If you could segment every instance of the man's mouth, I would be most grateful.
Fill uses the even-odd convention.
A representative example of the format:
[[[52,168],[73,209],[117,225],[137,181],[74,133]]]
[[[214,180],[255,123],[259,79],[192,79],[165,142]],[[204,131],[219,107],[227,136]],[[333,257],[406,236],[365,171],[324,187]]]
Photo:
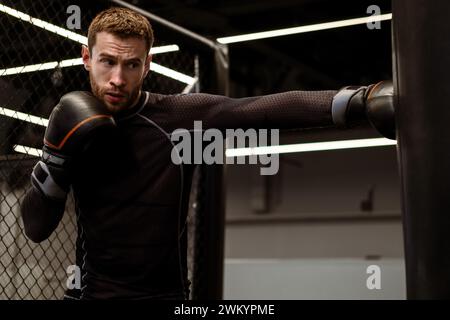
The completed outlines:
[[[108,102],[115,103],[122,101],[126,97],[125,95],[121,93],[111,92],[106,92],[105,94],[105,98]]]

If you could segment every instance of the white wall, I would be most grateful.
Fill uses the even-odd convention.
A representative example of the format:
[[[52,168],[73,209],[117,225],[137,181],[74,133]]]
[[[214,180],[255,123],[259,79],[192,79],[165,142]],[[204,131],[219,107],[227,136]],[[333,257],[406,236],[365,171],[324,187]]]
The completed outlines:
[[[298,223],[251,225],[229,225],[226,229],[226,236],[225,256],[229,258],[275,258],[279,259],[300,258],[364,258],[368,256],[375,256],[387,258],[403,258],[403,242],[400,222],[373,222],[355,223],[314,223],[308,224]]]
[[[352,273],[341,261],[353,261],[356,265],[365,264],[367,257],[390,261],[385,273],[387,278],[399,279],[391,283],[394,287],[372,297],[400,299],[404,297],[403,266],[403,240],[401,219],[400,188],[395,146],[293,154],[283,155],[290,161],[281,161],[280,173],[270,179],[273,187],[270,193],[276,203],[268,213],[258,213],[255,209],[263,207],[264,178],[259,175],[259,167],[255,165],[227,165],[227,200],[225,246],[226,265],[225,278],[225,296],[242,292],[243,297],[263,297],[265,291],[258,284],[263,284],[266,276],[279,272],[287,275],[279,281],[286,284],[291,278],[296,280],[291,284],[296,288],[308,288],[309,295],[305,295],[305,291],[285,290],[283,285],[275,286],[274,295],[279,294],[285,298],[330,298],[370,298],[370,296],[352,288],[343,287],[342,276],[349,278]],[[361,138],[374,136],[369,130],[344,132],[338,139],[334,131],[319,135],[307,132],[282,138],[281,143],[295,143],[303,141]],[[315,279],[321,280],[320,274],[310,272],[322,265],[329,269],[327,276],[336,280],[336,288],[328,295],[321,295],[323,284],[318,281],[314,290]],[[370,187],[374,186],[372,211],[361,211],[361,201],[367,199]],[[261,264],[259,259],[276,259],[277,263]],[[248,281],[249,273],[254,282]],[[246,261],[239,267],[239,261]],[[334,296],[341,289],[343,293]]]
[[[276,300],[281,299],[285,300],[316,299],[350,300],[369,299],[406,299],[404,264],[402,259],[387,259],[372,261],[353,259],[294,259],[290,260],[230,259],[225,263],[224,282],[224,299],[247,300]],[[377,266],[377,274],[368,267]],[[379,276],[379,280],[374,280],[373,276]]]

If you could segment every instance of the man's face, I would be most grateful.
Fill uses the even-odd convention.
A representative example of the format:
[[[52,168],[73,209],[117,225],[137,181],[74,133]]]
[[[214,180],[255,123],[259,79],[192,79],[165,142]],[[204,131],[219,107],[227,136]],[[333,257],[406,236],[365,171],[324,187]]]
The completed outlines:
[[[85,67],[89,72],[91,86],[93,94],[104,102],[108,108],[112,113],[129,108],[137,102],[143,81],[148,72],[151,58],[146,51],[145,40],[135,37],[121,38],[108,32],[101,32],[96,34],[96,41],[94,47],[89,49],[83,45],[82,52],[82,56]]]

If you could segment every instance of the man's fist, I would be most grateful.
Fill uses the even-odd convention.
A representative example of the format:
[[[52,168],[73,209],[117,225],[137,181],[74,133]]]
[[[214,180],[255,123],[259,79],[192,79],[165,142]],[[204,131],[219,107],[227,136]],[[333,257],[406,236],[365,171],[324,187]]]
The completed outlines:
[[[368,119],[373,126],[385,137],[396,140],[394,100],[394,93],[392,81],[382,81],[371,87],[366,100],[366,111]]]
[[[46,148],[54,152],[58,152],[68,156],[73,155],[79,152],[96,131],[115,127],[115,123],[112,116],[102,102],[95,97],[92,93],[85,91],[74,91],[63,96],[52,112],[49,120],[49,124],[45,133],[44,144]]]
[[[334,123],[338,126],[345,127],[350,127],[355,124],[360,123],[367,119],[375,129],[383,136],[390,139],[396,139],[395,122],[395,115],[393,95],[394,95],[392,81],[382,81],[376,84],[368,86],[352,86],[341,89],[334,97],[332,107],[332,115]]]

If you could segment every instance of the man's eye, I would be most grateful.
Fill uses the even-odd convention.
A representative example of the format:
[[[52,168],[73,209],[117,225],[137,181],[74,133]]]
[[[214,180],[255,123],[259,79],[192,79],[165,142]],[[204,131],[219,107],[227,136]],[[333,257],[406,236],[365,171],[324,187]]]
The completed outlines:
[[[107,65],[111,66],[115,64],[114,63],[112,60],[108,59],[101,59],[100,62]]]
[[[133,69],[137,67],[138,67],[138,63],[132,62],[128,64],[129,68]]]

